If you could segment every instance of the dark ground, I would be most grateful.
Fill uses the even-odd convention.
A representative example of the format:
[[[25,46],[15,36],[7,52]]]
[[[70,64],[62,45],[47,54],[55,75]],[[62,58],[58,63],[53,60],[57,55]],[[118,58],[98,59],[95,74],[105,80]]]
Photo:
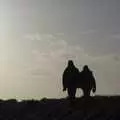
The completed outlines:
[[[97,96],[87,99],[83,98],[84,97],[77,99],[71,103],[69,100],[65,99],[47,99],[45,98],[39,101],[35,100],[28,100],[19,102],[13,99],[4,101],[2,100],[0,100],[0,120],[120,120],[120,96]]]

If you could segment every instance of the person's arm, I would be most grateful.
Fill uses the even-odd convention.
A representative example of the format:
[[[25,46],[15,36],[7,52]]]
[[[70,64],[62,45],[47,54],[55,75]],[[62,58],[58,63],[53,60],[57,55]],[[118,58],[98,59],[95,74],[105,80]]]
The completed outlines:
[[[92,80],[93,88],[93,92],[96,92],[96,85],[95,78],[92,72]]]
[[[65,71],[63,72],[62,81],[63,87],[63,91],[66,91],[66,78]]]

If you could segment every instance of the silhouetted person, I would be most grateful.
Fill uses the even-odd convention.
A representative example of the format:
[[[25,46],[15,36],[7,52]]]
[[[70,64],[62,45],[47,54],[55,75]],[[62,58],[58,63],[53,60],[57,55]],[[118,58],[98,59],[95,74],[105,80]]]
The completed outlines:
[[[95,79],[92,72],[88,67],[86,64],[83,68],[83,69],[80,74],[80,80],[81,78],[83,82],[81,83],[82,85],[81,84],[84,94],[85,98],[86,97],[90,96],[91,89],[92,90],[94,94],[96,90],[96,84]]]
[[[72,60],[69,60],[68,63],[68,65],[64,71],[63,76],[63,91],[66,91],[67,90],[69,98],[72,99],[76,98],[75,97],[76,90],[77,88],[76,87],[76,83],[78,82],[76,82],[79,77],[79,71],[75,66]]]

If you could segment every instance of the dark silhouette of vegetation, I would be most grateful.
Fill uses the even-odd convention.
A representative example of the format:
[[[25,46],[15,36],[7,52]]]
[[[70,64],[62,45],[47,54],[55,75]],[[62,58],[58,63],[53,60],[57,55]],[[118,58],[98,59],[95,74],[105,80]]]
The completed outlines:
[[[68,62],[68,66],[66,68],[63,73],[63,91],[66,91],[66,89],[68,93],[68,97],[72,100],[73,99],[75,99],[76,90],[77,88],[81,88],[83,91],[85,97],[88,98],[90,95],[91,89],[94,94],[96,90],[96,86],[95,79],[92,72],[88,67],[87,65],[84,66],[82,71],[80,73],[78,69],[79,68],[76,68],[72,60],[69,60]]]
[[[100,96],[96,96],[94,97],[89,97],[89,99],[85,99],[85,97],[77,98],[75,100],[74,105],[71,105],[69,100],[67,99],[48,99],[46,98],[39,101],[40,100],[26,100],[19,102],[16,100],[5,100],[7,101],[0,100],[0,120],[84,120],[120,120],[120,113],[119,115],[120,107],[120,97],[118,96],[110,97]]]

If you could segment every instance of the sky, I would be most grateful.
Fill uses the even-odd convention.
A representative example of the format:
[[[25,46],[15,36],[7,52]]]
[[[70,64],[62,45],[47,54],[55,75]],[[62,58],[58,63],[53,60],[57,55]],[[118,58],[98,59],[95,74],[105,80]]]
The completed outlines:
[[[120,0],[0,0],[0,99],[8,99],[12,98],[21,99],[40,99],[44,97],[51,98],[59,98],[64,97],[68,94],[62,92],[62,75],[65,68],[69,59],[73,60],[76,66],[81,71],[83,66],[87,64],[93,72],[95,76],[96,80],[97,88],[96,94],[103,95],[116,95],[120,94],[120,46]],[[82,94],[79,90],[78,94],[79,96]]]

